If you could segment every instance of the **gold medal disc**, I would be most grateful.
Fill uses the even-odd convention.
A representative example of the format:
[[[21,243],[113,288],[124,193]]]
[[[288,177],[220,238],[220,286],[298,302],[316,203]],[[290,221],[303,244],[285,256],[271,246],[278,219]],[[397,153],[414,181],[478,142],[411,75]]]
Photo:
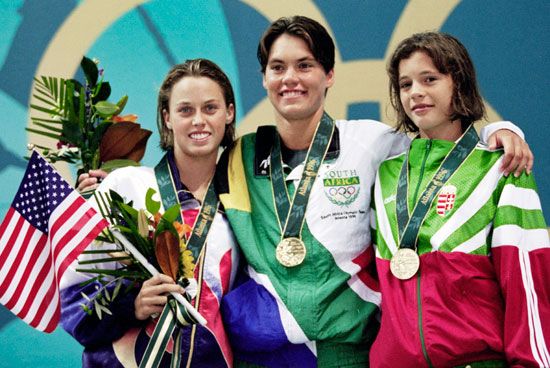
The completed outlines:
[[[417,272],[419,268],[420,262],[418,254],[414,250],[407,248],[401,248],[392,256],[390,263],[390,269],[392,274],[397,278],[403,280],[409,279],[414,276]]]
[[[290,237],[281,240],[281,242],[277,245],[276,250],[276,258],[283,266],[288,267],[294,267],[302,263],[305,258],[306,254],[306,249],[305,245],[301,239],[294,237]]]

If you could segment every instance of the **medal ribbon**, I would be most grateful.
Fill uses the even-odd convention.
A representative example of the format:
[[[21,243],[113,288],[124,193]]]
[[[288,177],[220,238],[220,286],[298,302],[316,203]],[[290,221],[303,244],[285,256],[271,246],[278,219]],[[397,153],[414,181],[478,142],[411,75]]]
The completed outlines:
[[[179,367],[181,360],[181,338],[182,332],[180,327],[197,323],[184,307],[176,301],[173,297],[169,296],[168,301],[159,317],[151,338],[147,346],[139,366],[141,368],[157,368],[160,364],[167,346],[175,329],[175,333],[170,367]],[[185,294],[185,298],[190,302],[190,298]]]
[[[278,217],[279,224],[283,239],[290,237],[299,237],[304,220],[308,200],[311,190],[319,169],[328,149],[335,127],[334,121],[328,114],[324,113],[318,126],[307,154],[301,179],[295,191],[291,203],[285,182],[283,168],[281,150],[281,145],[279,135],[275,133],[274,145],[271,152],[270,165],[270,173],[275,205]]]
[[[192,230],[191,235],[187,241],[187,249],[191,250],[195,260],[199,259],[200,253],[206,241],[209,230],[218,208],[219,202],[215,190],[213,180],[209,184],[203,203]],[[178,191],[179,177],[176,177],[174,171],[170,166],[167,153],[155,168],[155,173],[159,189],[162,202],[165,210],[180,202],[178,195]],[[181,212],[177,220],[183,224]]]
[[[453,149],[449,152],[417,201],[410,218],[407,198],[408,190],[408,158],[409,154],[406,155],[399,177],[396,198],[396,207],[398,227],[400,239],[399,248],[407,248],[415,250],[419,231],[421,226],[436,195],[442,187],[470,154],[480,140],[472,124],[466,131],[461,137]]]
[[[175,329],[174,347],[171,360],[171,367],[179,367],[181,358],[181,329],[180,327],[198,323],[187,311],[183,306],[176,302],[173,298],[169,296],[169,301],[165,306],[156,325],[139,367],[158,367],[160,363],[171,336]],[[191,251],[196,262],[202,266],[205,262],[198,262],[201,252],[205,245],[208,233],[219,205],[212,180],[209,185],[199,213],[187,242],[187,248]],[[178,192],[182,190],[177,169],[172,169],[167,153],[155,168],[155,174],[164,208],[167,209],[180,202]],[[177,220],[183,223],[181,211]],[[191,301],[186,293],[185,298]],[[197,300],[195,307],[199,308]],[[200,296],[200,283],[198,287]]]

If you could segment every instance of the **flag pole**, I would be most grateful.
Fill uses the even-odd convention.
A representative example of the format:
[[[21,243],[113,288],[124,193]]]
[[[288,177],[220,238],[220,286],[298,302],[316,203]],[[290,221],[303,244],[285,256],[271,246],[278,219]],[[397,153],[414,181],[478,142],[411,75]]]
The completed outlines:
[[[146,268],[149,273],[153,276],[160,274],[158,270],[152,265],[148,261],[117,229],[111,228],[111,231],[115,238],[120,241],[125,248],[133,255],[140,264]],[[201,325],[205,326],[207,322],[205,318],[180,294],[175,292],[169,292],[179,303],[183,305],[186,309]]]

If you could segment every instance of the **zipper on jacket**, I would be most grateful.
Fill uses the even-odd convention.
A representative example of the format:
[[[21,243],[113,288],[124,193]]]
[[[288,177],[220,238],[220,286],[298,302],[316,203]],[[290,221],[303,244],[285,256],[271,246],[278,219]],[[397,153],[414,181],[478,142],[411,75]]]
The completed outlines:
[[[423,354],[427,364],[430,368],[433,367],[426,348],[424,335],[423,328],[422,307],[421,298],[421,287],[420,269],[417,274],[417,299],[418,317],[418,321],[419,335]],[[426,162],[431,149],[432,144],[432,140],[430,139],[426,141],[425,152],[420,170],[420,172],[413,199],[413,203],[416,204],[419,189],[422,182],[425,169]]]
[[[424,336],[422,324],[422,311],[420,285],[421,287],[420,269],[417,274],[417,293],[418,319],[419,335],[421,343],[422,351],[427,364],[431,368],[433,367],[426,348]]]

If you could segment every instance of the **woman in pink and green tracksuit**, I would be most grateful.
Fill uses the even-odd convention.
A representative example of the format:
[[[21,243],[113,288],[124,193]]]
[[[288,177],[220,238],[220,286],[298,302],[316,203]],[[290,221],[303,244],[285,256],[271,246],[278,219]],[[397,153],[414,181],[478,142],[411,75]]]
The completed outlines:
[[[550,367],[550,250],[548,234],[533,176],[528,174],[504,176],[499,169],[503,156],[502,151],[491,151],[480,143],[472,124],[484,116],[483,102],[477,87],[473,64],[464,46],[452,36],[435,32],[415,34],[401,42],[391,57],[388,68],[392,103],[397,112],[399,130],[419,133],[407,152],[388,159],[381,164],[374,188],[376,261],[382,296],[382,325],[370,355],[371,367],[506,367]]]

